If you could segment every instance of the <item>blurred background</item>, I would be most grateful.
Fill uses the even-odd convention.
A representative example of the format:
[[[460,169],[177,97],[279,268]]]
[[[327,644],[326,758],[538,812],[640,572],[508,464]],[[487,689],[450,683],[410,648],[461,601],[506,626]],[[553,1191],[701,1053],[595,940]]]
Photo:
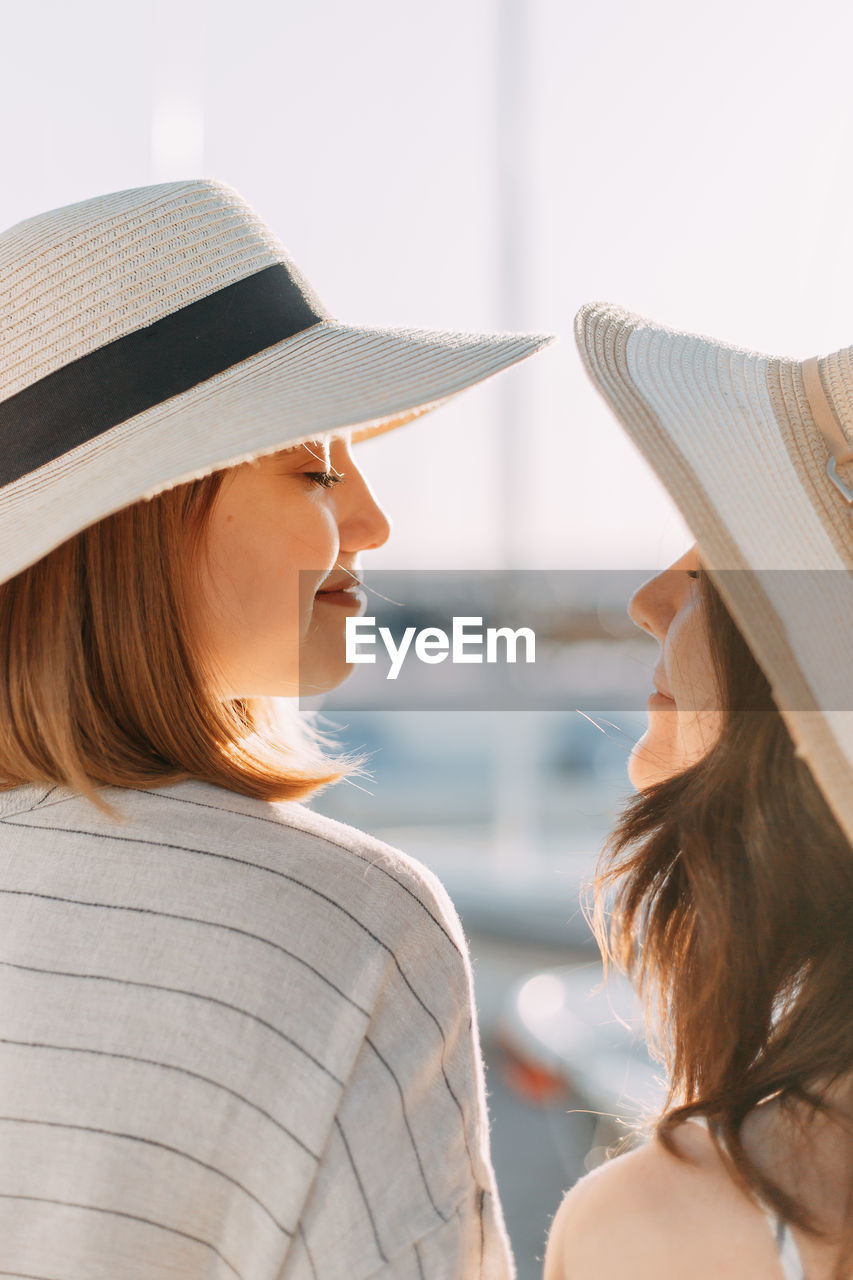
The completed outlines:
[[[177,178],[210,175],[236,186],[278,233],[334,314],[363,324],[555,333],[560,340],[544,353],[420,422],[363,446],[362,462],[395,527],[393,537],[371,562],[385,570],[569,569],[655,571],[680,554],[691,539],[678,514],[585,380],[571,337],[573,314],[592,297],[751,348],[800,357],[849,344],[853,227],[847,211],[853,120],[848,64],[853,8],[816,0],[807,17],[789,0],[720,0],[711,8],[661,0],[595,5],[574,0],[360,0],[155,1],[121,6],[109,0],[39,1],[3,8],[0,89],[0,226],[97,193]],[[522,1280],[538,1277],[547,1226],[563,1192],[620,1133],[619,1118],[658,1097],[660,1085],[631,1024],[636,1012],[624,988],[599,989],[598,958],[579,902],[597,853],[627,791],[626,756],[643,725],[636,711],[589,718],[561,712],[394,711],[329,715],[346,744],[369,750],[371,775],[322,795],[317,806],[395,842],[439,872],[455,897],[470,937],[489,1080],[495,1161]],[[604,627],[584,643],[622,643]]]

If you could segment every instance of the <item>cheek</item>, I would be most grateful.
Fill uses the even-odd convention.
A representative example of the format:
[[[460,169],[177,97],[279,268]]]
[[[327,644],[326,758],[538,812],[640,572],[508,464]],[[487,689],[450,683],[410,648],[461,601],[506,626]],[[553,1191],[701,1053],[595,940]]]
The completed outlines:
[[[685,716],[718,708],[719,701],[709,643],[701,608],[698,599],[677,614],[668,631],[664,645],[664,664],[671,692],[679,709]]]
[[[267,584],[296,576],[306,571],[316,573],[318,579],[329,570],[338,552],[337,526],[333,514],[320,503],[312,502],[309,494],[289,494],[290,501],[283,501],[279,494],[270,495],[262,490],[253,496],[254,500],[232,510],[223,509],[216,531],[222,560],[247,584]]]
[[[629,766],[629,775],[637,790],[678,773],[701,760],[719,738],[723,718],[720,709],[712,660],[700,605],[697,599],[678,611],[668,628],[663,649],[663,667],[669,688],[674,698],[674,707],[650,709],[648,729],[634,749]]]
[[[283,501],[278,477],[278,487],[271,493],[268,486],[256,484],[233,493],[212,514],[207,537],[208,560],[207,593],[220,629],[255,645],[277,632],[287,631],[290,644],[311,625],[314,592],[336,560],[338,552],[337,525],[330,511],[306,493],[300,493],[293,482]]]
[[[693,710],[687,713],[679,713],[679,742],[686,766],[699,761],[713,746],[720,736],[722,728],[722,713],[715,709]]]
[[[704,756],[718,738],[722,727],[722,715],[709,643],[702,613],[697,600],[696,604],[686,612],[680,626],[675,629],[667,669],[677,709],[679,747],[683,758],[683,768],[695,763]]]

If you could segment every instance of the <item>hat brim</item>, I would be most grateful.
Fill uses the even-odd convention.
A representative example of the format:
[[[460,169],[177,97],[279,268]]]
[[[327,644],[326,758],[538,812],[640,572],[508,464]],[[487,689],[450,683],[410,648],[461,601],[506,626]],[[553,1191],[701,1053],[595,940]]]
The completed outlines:
[[[827,448],[811,414],[799,362],[764,355],[658,325],[609,304],[590,304],[580,310],[576,322],[577,343],[592,380],[670,493],[695,535],[702,560],[770,683],[774,698],[796,744],[849,838],[853,841],[853,678],[849,656],[853,621],[853,530],[849,508],[826,476]]]
[[[356,442],[395,428],[530,355],[552,341],[551,336],[524,334],[477,334],[395,329],[360,328],[325,320],[170,399],[109,429],[0,490],[0,582],[8,579],[90,524],[140,499],[149,498],[173,486],[304,440],[351,427]]]

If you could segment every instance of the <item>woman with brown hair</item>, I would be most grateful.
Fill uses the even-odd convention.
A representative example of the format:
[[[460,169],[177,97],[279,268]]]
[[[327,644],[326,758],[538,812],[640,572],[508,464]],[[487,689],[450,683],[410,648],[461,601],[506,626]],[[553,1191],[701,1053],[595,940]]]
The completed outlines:
[[[483,1085],[466,944],[453,908],[435,877],[393,848],[293,803],[347,772],[348,761],[329,758],[286,699],[332,687],[345,677],[344,620],[359,611],[359,554],[386,541],[388,526],[351,453],[352,443],[405,421],[539,348],[543,338],[356,328],[331,318],[274,236],[231,188],[200,180],[118,192],[32,218],[0,236],[0,1068],[0,1274],[66,1280],[240,1277],[244,1280],[509,1277],[512,1270],[489,1158]]]
[[[590,305],[578,317],[579,346],[593,380],[670,490],[697,537],[697,546],[633,596],[630,616],[661,643],[646,733],[633,751],[629,773],[638,792],[613,833],[597,882],[598,926],[603,945],[645,992],[669,1082],[669,1096],[649,1142],[585,1178],[569,1193],[554,1221],[546,1261],[546,1280],[672,1277],[837,1280],[853,1274],[853,557],[853,348],[803,362],[769,358],[654,325],[612,306]]]

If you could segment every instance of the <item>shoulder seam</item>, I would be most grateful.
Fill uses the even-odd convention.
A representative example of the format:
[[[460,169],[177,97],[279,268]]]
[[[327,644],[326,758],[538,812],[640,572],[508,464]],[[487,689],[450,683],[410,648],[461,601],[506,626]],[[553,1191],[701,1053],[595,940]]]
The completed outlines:
[[[374,868],[389,879],[413,899],[429,917],[458,954],[462,955],[461,949],[448,932],[444,925],[414,891],[400,879],[394,876],[381,864],[366,857],[353,847],[331,839],[328,835],[316,833],[294,824],[278,821],[260,814],[248,814],[214,805],[209,805],[185,797],[149,791],[142,789],[128,788],[138,794],[154,795],[179,803],[231,813],[280,828],[290,826],[304,834],[313,836],[336,848],[348,853]]]

